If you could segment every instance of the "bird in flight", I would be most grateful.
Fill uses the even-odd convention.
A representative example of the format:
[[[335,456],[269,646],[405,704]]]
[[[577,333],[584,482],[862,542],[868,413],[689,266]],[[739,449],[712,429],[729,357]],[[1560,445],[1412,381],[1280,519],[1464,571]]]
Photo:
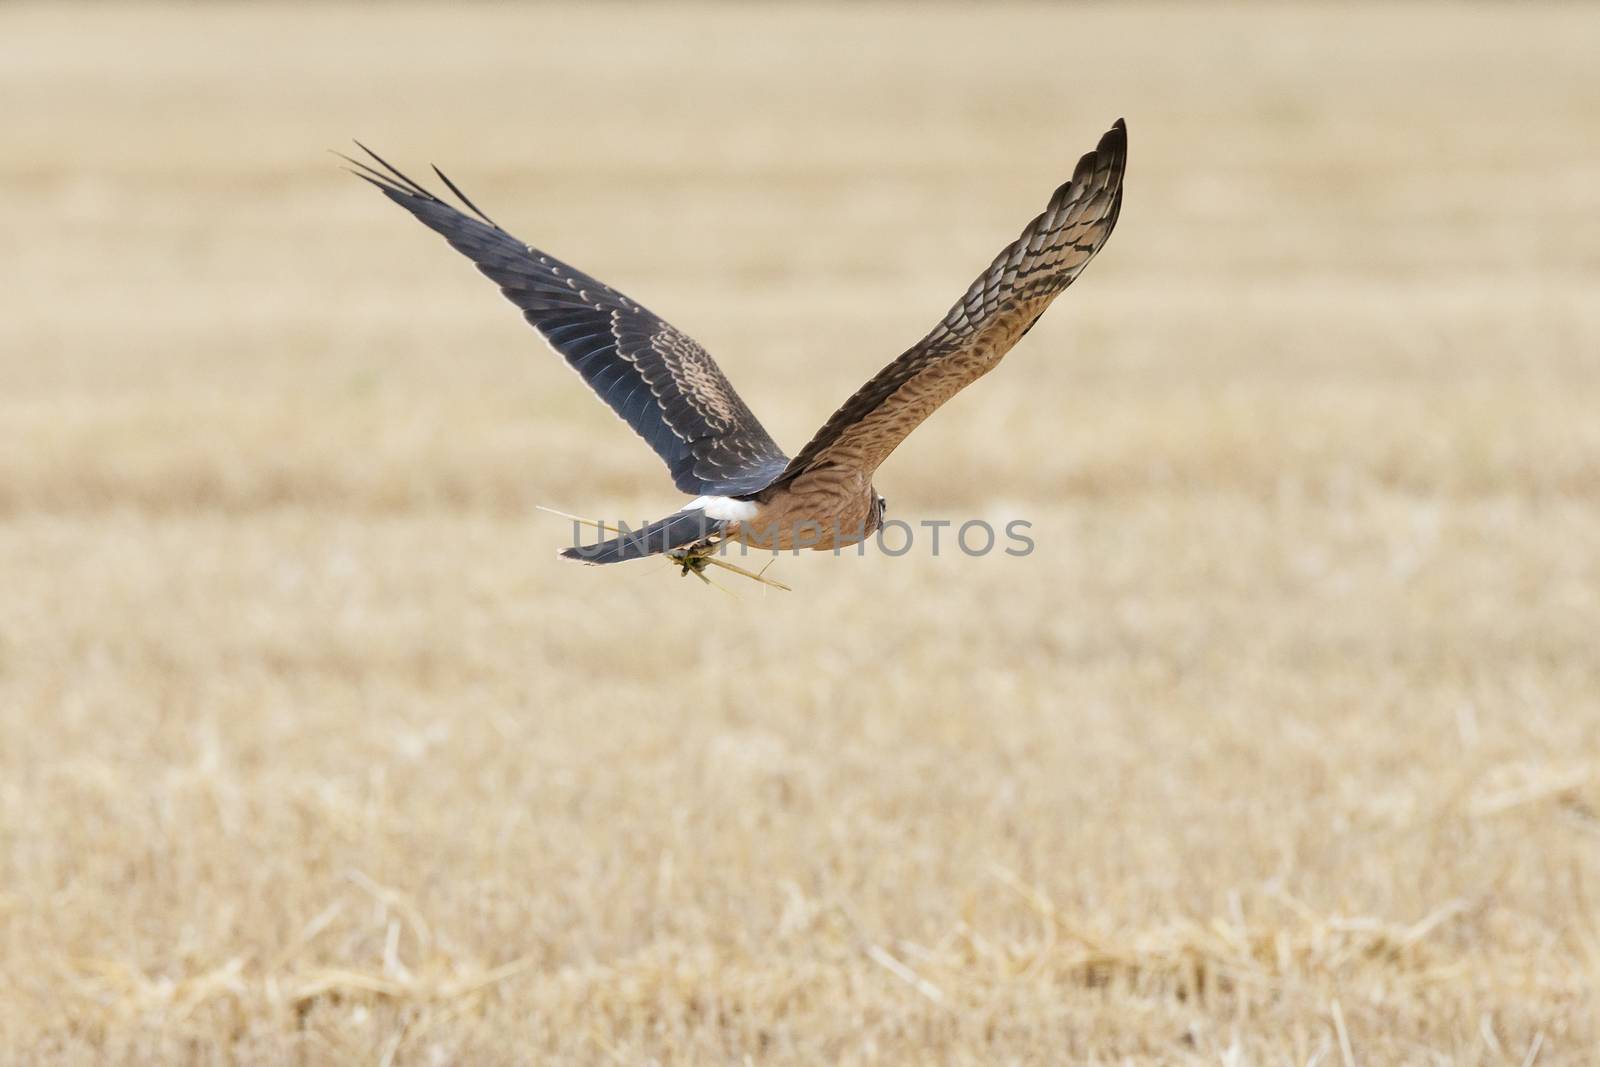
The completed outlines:
[[[759,549],[834,549],[863,541],[881,528],[886,502],[872,484],[875,470],[914,429],[958,391],[995,367],[1104,245],[1119,218],[1126,155],[1126,130],[1120,118],[1051,197],[1047,205],[993,261],[927,336],[882,369],[841,406],[796,456],[788,458],[751,412],[711,356],[694,340],[614,289],[507,233],[480,211],[437,166],[433,170],[466,209],[465,213],[410,179],[357,141],[376,166],[345,157],[355,172],[444,238],[496,283],[534,329],[665,462],[677,488],[695,498],[675,514],[594,545],[568,548],[562,556],[597,565],[665,553],[697,573],[719,544],[736,541]]]

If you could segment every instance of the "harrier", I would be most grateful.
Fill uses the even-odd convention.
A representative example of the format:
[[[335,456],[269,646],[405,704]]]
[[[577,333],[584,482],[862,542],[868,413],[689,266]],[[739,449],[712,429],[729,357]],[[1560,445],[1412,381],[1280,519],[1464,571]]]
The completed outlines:
[[[886,502],[873,486],[873,473],[909,433],[958,391],[992,369],[1082,271],[1110,236],[1119,215],[1126,155],[1126,128],[1119,118],[1016,240],[1006,247],[927,336],[886,366],[844,403],[794,458],[787,457],[741,399],[710,355],[695,341],[621,293],[506,233],[435,166],[434,171],[471,215],[454,208],[360,144],[377,167],[347,158],[358,174],[439,234],[495,282],[545,340],[665,462],[678,489],[696,498],[675,514],[595,545],[569,548],[561,555],[597,565],[668,552],[688,568],[728,540],[770,549],[831,549],[861,542],[882,525]]]

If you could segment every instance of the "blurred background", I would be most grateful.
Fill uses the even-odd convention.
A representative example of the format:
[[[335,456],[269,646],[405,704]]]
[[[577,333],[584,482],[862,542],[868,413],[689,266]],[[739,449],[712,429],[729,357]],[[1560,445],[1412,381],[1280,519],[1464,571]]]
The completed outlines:
[[[1600,18],[1586,5],[271,5],[48,4],[0,8],[0,770],[0,1058],[8,1062],[1583,1063],[1597,1036],[1600,629]],[[796,590],[707,589],[657,560],[604,571],[557,562],[571,527],[534,507],[644,519],[680,505],[657,459],[584,389],[469,264],[329,156],[357,137],[418,178],[437,162],[503,227],[628,293],[705,344],[778,440],[793,451],[867,376],[922,336],[1119,115],[1131,136],[1125,210],[1104,253],[1000,368],[937,413],[877,474],[894,518],[1032,522],[1033,555],[783,558],[772,572]]]

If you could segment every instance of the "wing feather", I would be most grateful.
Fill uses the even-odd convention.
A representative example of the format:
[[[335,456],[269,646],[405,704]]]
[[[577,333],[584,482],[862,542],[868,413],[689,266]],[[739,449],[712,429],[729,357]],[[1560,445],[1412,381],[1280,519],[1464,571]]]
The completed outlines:
[[[1031,328],[1052,300],[1073,282],[1110,236],[1120,212],[1126,155],[1126,126],[1120,118],[1092,150],[1078,161],[1072,179],[1057,189],[1043,212],[1026,226],[1017,240],[1000,252],[928,336],[884,368],[845,403],[791,462],[778,481],[789,482],[821,466],[847,467],[870,475],[904,438],[949,398],[996,365],[1006,352]]]
[[[441,171],[434,172],[477,218],[465,214],[410,179],[362,145],[377,167],[345,157],[359,175],[440,235],[477,265],[523,313],[525,319],[665,461],[678,488],[689,494],[737,495],[754,493],[774,481],[788,459],[750,411],[709,354],[697,342],[610,287],[507,234],[478,209]]]

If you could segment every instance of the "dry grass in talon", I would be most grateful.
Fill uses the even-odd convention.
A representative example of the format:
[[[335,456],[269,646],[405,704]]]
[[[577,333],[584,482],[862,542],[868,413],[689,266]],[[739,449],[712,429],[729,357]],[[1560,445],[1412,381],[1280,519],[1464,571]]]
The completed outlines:
[[[0,7],[0,241],[8,265],[0,302],[0,1063],[1557,1065],[1593,1063],[1600,1031],[1600,172],[1599,21],[1583,6],[668,7],[22,5]],[[614,285],[705,343],[779,442],[795,450],[857,384],[926,331],[1118,114],[1130,124],[1128,198],[1108,248],[1000,367],[921,426],[875,481],[920,539],[908,555],[803,553],[767,572],[793,594],[707,568],[737,599],[676,579],[681,562],[587,568],[552,559],[572,530],[537,504],[633,522],[681,505],[658,461],[554,360],[482,276],[324,154],[356,135],[405,167],[439,163],[502,225]],[[1030,555],[931,553],[921,520],[1029,521]]]

